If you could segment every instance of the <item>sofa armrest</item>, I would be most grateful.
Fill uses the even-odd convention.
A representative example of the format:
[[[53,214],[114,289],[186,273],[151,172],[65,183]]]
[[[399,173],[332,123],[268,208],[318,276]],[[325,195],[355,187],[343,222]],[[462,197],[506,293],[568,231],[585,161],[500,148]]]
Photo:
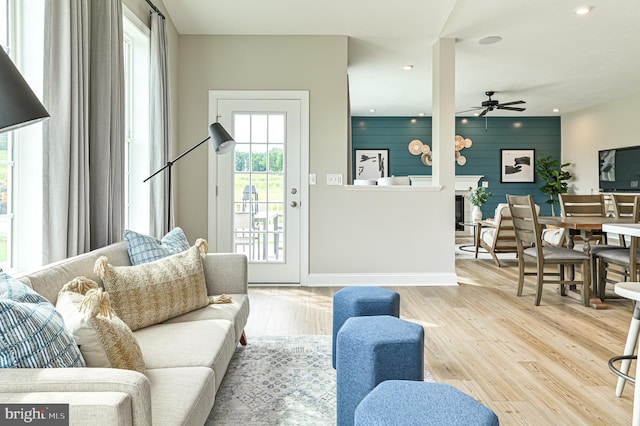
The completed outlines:
[[[34,368],[9,368],[0,370],[0,402],[10,402],[2,400],[2,394],[14,394],[82,392],[109,392],[124,393],[128,395],[131,402],[131,415],[134,425],[151,425],[151,406],[150,383],[146,376],[135,371],[107,368],[46,368],[42,369]]]
[[[208,253],[203,259],[204,271],[208,294],[210,295],[229,294],[248,294],[248,285],[247,258],[244,254],[224,253]]]

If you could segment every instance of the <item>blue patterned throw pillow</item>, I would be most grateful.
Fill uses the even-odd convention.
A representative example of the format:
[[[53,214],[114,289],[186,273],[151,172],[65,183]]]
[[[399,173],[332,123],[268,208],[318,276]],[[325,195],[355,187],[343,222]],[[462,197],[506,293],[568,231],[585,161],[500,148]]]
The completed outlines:
[[[130,259],[132,265],[138,265],[151,262],[168,256],[182,252],[190,248],[189,243],[182,229],[177,227],[168,232],[161,240],[151,236],[142,234],[129,230],[125,230],[124,237],[127,243],[128,251]]]
[[[13,279],[4,273],[0,273],[0,368],[46,368],[69,367],[84,367],[85,363],[79,349],[70,333],[65,328],[63,319],[50,302],[25,285]]]

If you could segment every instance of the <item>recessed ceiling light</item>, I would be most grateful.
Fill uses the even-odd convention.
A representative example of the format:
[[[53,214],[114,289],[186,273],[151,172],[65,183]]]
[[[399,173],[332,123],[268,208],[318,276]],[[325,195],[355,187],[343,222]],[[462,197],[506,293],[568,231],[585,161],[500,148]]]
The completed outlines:
[[[556,108],[555,107],[552,111],[555,113],[561,112],[560,111],[560,109]]]
[[[474,113],[473,115],[477,117],[479,117],[480,113]]]
[[[502,37],[498,36],[488,36],[479,40],[478,43],[484,45],[494,44],[500,42],[502,39]]]
[[[575,9],[575,13],[578,15],[585,15],[589,13],[593,8],[592,6],[582,6]]]
[[[426,114],[422,112],[418,114],[420,117],[426,116],[424,115]]]
[[[376,112],[376,109],[375,108],[371,108],[370,110],[369,108],[369,112],[373,112],[372,113]]]
[[[407,64],[402,67],[404,69],[402,70],[408,71],[413,69],[415,65]]]

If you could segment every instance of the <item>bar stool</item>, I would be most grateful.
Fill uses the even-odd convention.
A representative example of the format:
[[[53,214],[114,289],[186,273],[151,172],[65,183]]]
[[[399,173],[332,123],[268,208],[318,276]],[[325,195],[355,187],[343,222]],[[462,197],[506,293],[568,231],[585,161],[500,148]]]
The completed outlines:
[[[609,360],[609,367],[615,374],[619,376],[616,388],[616,396],[621,397],[626,381],[634,383],[636,380],[628,375],[630,364],[632,359],[638,359],[634,353],[640,331],[640,293],[640,282],[623,282],[615,284],[614,291],[617,295],[635,301],[635,306],[633,316],[631,321],[623,355],[614,357]],[[637,385],[634,390],[633,421],[632,425],[640,425],[640,390]],[[617,369],[613,364],[618,361],[622,361],[620,369]],[[636,373],[637,378],[640,370],[637,365]]]

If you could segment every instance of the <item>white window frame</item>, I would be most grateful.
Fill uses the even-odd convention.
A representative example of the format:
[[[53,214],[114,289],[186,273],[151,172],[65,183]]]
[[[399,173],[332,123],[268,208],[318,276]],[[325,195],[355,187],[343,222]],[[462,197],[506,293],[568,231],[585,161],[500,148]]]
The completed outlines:
[[[150,227],[149,221],[150,213],[150,184],[142,181],[150,175],[150,96],[149,92],[150,88],[149,76],[150,72],[150,29],[134,14],[127,8],[123,6],[123,26],[125,45],[125,77],[126,91],[125,136],[126,142],[125,159],[126,163],[125,190],[126,211],[125,218],[125,227],[148,235]]]
[[[2,267],[10,273],[33,269],[42,265],[42,251],[43,229],[42,222],[43,197],[42,184],[43,180],[42,165],[43,123],[37,123],[10,132],[12,140],[12,155],[11,216],[10,238],[8,256],[10,260]],[[43,92],[44,47],[44,17],[45,9],[44,2],[27,2],[15,0],[7,0],[9,7],[9,42],[12,58],[33,91],[41,100]]]

